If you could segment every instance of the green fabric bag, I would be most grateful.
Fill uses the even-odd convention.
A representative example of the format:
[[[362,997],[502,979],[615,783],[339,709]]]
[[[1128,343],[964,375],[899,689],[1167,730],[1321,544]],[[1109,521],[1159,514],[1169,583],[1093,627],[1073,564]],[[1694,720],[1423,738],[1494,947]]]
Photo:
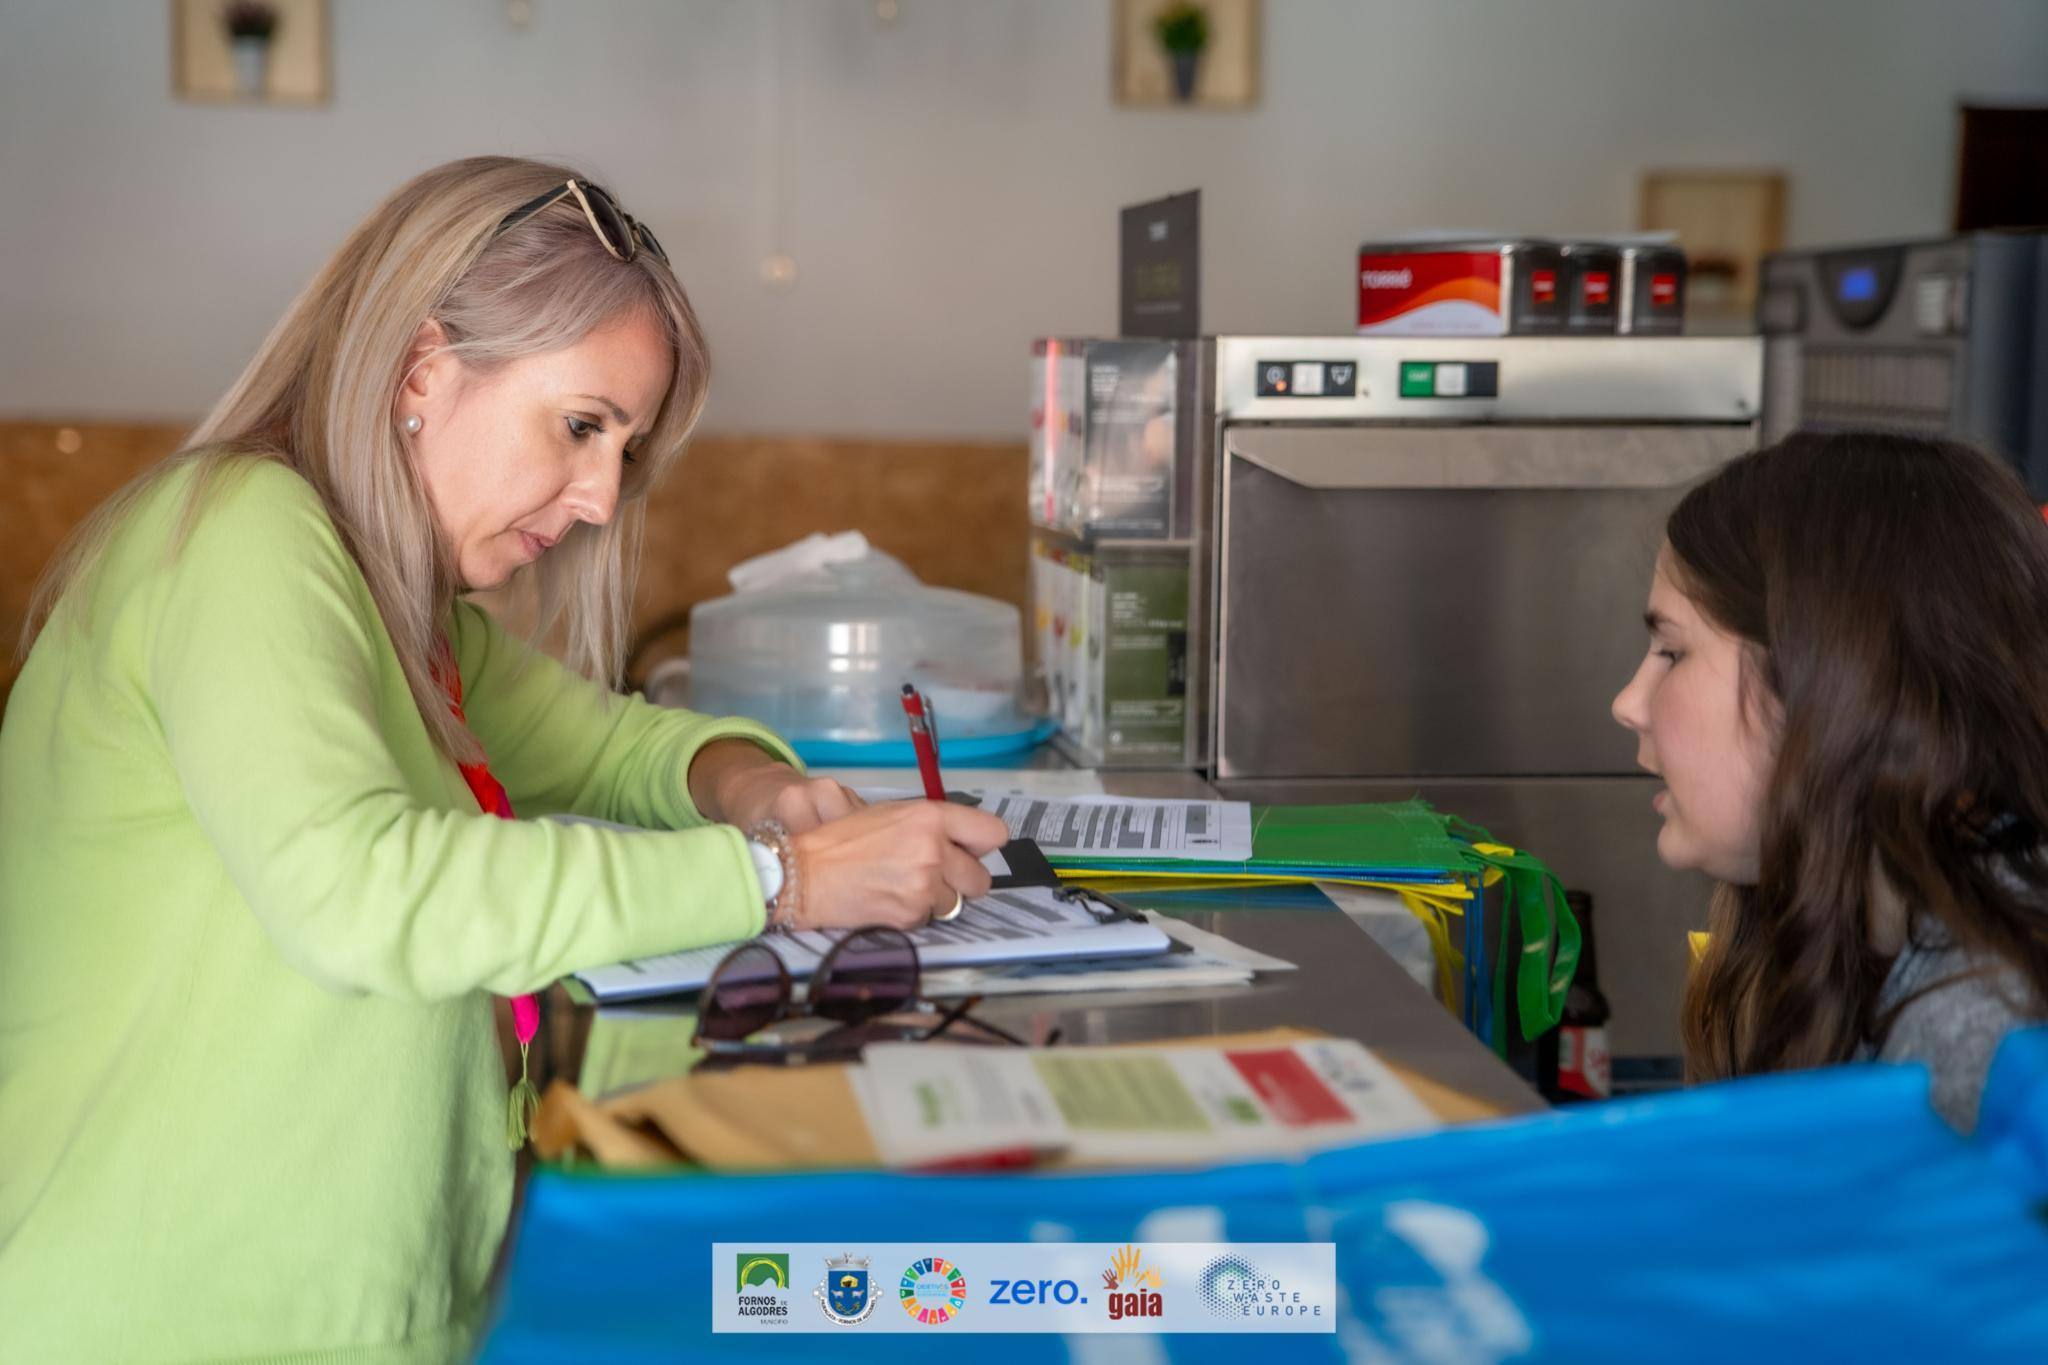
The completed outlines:
[[[1416,798],[1401,802],[1312,805],[1258,805],[1253,808],[1253,857],[1246,861],[1092,859],[1062,855],[1061,868],[1188,875],[1270,875],[1278,877],[1341,877],[1394,882],[1463,879],[1481,888],[1489,874],[1498,874],[1504,883],[1506,901],[1492,983],[1491,1046],[1506,1055],[1506,989],[1511,972],[1516,986],[1516,1012],[1524,1039],[1532,1040],[1558,1024],[1580,952],[1581,932],[1567,905],[1557,876],[1535,855],[1505,846],[1483,829]],[[1517,927],[1523,945],[1512,964],[1508,960]]]

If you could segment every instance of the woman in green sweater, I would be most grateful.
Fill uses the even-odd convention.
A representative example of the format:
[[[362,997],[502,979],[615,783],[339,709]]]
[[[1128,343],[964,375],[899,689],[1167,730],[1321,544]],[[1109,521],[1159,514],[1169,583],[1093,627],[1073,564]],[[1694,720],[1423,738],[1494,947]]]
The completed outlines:
[[[704,400],[707,356],[690,306],[653,237],[568,168],[486,157],[441,166],[404,186],[360,225],[299,298],[183,450],[96,512],[52,569],[30,618],[36,635],[0,728],[0,1359],[30,1361],[443,1361],[473,1348],[514,1188],[492,995],[521,997],[578,968],[754,935],[765,925],[919,924],[989,885],[978,858],[1006,837],[996,818],[939,802],[867,808],[837,784],[806,779],[783,743],[758,725],[661,709],[614,695],[643,494],[677,457]],[[527,573],[570,666],[538,653],[460,596]],[[574,812],[659,833],[502,816]]]

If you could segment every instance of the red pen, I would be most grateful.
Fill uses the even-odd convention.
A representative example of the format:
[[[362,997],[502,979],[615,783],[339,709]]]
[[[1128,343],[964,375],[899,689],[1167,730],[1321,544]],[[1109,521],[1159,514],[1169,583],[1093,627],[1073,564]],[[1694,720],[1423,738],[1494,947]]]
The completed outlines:
[[[943,802],[946,798],[940,772],[937,749],[922,697],[909,682],[902,686],[902,701],[926,796],[930,800]]]

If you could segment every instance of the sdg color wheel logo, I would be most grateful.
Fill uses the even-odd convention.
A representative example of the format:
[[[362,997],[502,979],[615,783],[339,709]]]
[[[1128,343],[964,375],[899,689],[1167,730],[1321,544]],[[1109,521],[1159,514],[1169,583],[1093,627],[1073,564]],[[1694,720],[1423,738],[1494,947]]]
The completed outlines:
[[[967,1286],[964,1275],[958,1267],[943,1258],[934,1256],[919,1259],[905,1268],[899,1284],[899,1299],[912,1320],[929,1325],[943,1324],[953,1319],[964,1306]]]

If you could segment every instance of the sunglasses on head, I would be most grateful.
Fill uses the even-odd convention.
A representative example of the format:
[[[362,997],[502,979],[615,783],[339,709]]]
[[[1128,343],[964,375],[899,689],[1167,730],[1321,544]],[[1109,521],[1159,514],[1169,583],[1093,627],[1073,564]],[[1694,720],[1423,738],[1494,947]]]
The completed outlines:
[[[702,992],[693,1045],[707,1054],[701,1066],[713,1068],[749,1061],[848,1060],[870,1042],[932,1039],[949,1033],[963,1020],[1001,1042],[1023,1047],[1025,1040],[968,1014],[980,997],[969,997],[942,1011],[931,1024],[891,1025],[880,1021],[919,1004],[920,965],[916,945],[900,930],[870,926],[845,935],[825,955],[810,979],[802,1006],[793,1005],[794,983],[782,958],[759,940],[740,945],[720,961]],[[797,1042],[748,1042],[749,1037],[777,1022],[809,1014],[839,1026],[815,1038]],[[955,1033],[959,1041],[989,1041]]]
[[[670,260],[650,230],[622,210],[610,194],[595,184],[573,178],[517,208],[503,218],[493,234],[494,238],[566,198],[574,198],[590,226],[609,253],[623,262],[631,262],[643,247],[666,265]]]

